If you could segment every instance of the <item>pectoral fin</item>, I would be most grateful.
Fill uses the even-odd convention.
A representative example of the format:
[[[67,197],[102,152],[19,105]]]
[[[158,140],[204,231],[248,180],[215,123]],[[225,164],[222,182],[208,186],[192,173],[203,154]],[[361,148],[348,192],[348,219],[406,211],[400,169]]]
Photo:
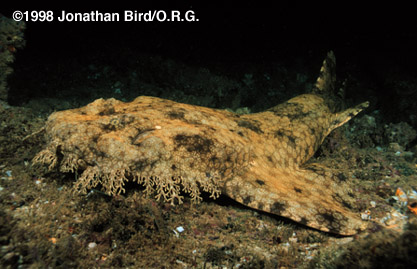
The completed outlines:
[[[351,199],[346,193],[347,189],[343,189],[344,184],[340,184],[339,180],[337,175],[321,165],[313,164],[306,168],[298,168],[294,170],[283,170],[252,166],[245,174],[226,181],[224,193],[241,203],[250,207],[285,217],[310,227],[324,231],[344,235],[353,235],[364,229],[366,225],[360,218],[359,214],[351,211]]]

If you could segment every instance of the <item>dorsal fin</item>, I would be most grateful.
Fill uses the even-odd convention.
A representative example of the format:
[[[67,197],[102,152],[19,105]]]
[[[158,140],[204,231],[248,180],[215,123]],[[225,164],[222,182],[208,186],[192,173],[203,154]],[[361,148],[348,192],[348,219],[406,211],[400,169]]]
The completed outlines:
[[[347,109],[343,111],[340,111],[343,101],[340,97],[336,91],[336,59],[333,51],[329,51],[327,55],[320,70],[319,76],[312,90],[313,93],[319,95],[324,98],[327,105],[332,112],[339,111],[334,114],[334,118],[328,132],[329,133],[334,129],[342,125],[356,115],[361,111],[369,106],[369,102],[364,102],[354,107]]]
[[[336,59],[334,54],[333,51],[329,51],[327,55],[320,70],[320,73],[318,78],[313,89],[313,93],[319,94],[322,95],[334,95],[335,86],[336,78]]]

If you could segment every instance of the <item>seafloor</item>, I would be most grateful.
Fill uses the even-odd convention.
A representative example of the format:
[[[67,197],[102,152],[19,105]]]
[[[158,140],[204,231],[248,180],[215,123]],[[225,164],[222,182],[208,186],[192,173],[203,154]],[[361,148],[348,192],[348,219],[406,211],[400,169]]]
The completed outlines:
[[[387,123],[377,110],[367,110],[347,124],[331,133],[315,156],[315,160],[342,171],[358,184],[354,191],[362,195],[358,205],[372,224],[366,232],[353,237],[341,237],[317,231],[279,217],[249,209],[225,197],[215,200],[206,198],[196,206],[186,198],[183,205],[174,206],[145,197],[139,188],[129,188],[126,194],[110,197],[96,190],[86,196],[72,193],[72,184],[76,178],[75,174],[46,173],[41,169],[31,167],[31,159],[45,144],[43,134],[35,134],[43,125],[48,115],[55,110],[80,106],[100,96],[115,96],[131,100],[129,89],[143,89],[143,95],[157,95],[179,101],[214,107],[223,107],[248,112],[259,107],[240,108],[240,101],[218,103],[232,95],[241,101],[244,91],[233,93],[219,92],[220,88],[234,86],[238,89],[265,87],[266,83],[273,90],[277,87],[305,88],[315,78],[298,70],[288,70],[277,64],[278,74],[247,73],[235,78],[217,75],[208,68],[191,67],[171,59],[140,54],[138,61],[121,72],[111,66],[99,65],[60,67],[77,79],[77,83],[66,87],[73,89],[72,96],[45,97],[33,99],[19,106],[1,105],[1,164],[0,219],[1,265],[6,268],[46,268],[50,267],[73,268],[115,267],[144,268],[292,268],[300,267],[327,268],[359,264],[364,267],[375,267],[389,263],[416,263],[417,226],[414,214],[394,199],[396,189],[401,187],[405,193],[417,188],[415,156],[416,147],[407,148],[407,144],[416,136],[415,130],[406,123]],[[46,89],[61,87],[63,82],[58,73],[48,78]],[[272,81],[280,72],[286,72],[288,84]],[[188,88],[203,95],[195,97]],[[85,97],[82,92],[91,92],[91,96]],[[60,93],[70,93],[69,89]]]
[[[187,60],[169,56],[122,49],[116,53],[103,49],[84,58],[62,57],[66,60],[44,60],[41,55],[22,53],[13,65],[15,71],[9,80],[9,103],[0,103],[0,267],[5,268],[291,268],[404,268],[417,265],[417,194],[412,190],[417,190],[416,139],[415,122],[401,114],[396,121],[374,104],[379,97],[368,93],[366,89],[374,87],[355,65],[343,68],[342,77],[348,79],[344,86],[346,106],[351,106],[369,98],[371,107],[346,124],[331,133],[315,155],[314,160],[341,171],[356,184],[355,192],[362,198],[357,202],[363,218],[370,223],[368,230],[355,236],[343,237],[318,231],[281,217],[247,208],[224,196],[214,201],[206,195],[200,204],[192,204],[188,197],[182,205],[173,206],[145,196],[138,186],[128,186],[126,194],[110,197],[96,189],[85,195],[74,193],[72,187],[77,175],[48,171],[31,165],[31,158],[45,146],[44,134],[39,132],[52,111],[79,107],[99,98],[114,98],[129,101],[140,95],[156,96],[181,102],[247,113],[261,111],[309,90],[314,82],[326,51],[307,58],[295,55],[292,61],[252,61],[233,63]],[[402,111],[407,111],[411,99],[416,97],[417,82],[411,78],[394,72],[383,83],[405,94]],[[345,57],[338,65],[349,62]]]

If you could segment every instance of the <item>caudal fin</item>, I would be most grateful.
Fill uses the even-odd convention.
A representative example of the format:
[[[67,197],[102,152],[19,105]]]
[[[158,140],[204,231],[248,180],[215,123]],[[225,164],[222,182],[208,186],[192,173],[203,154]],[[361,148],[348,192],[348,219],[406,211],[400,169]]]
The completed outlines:
[[[329,130],[329,133],[333,130],[341,126],[347,122],[363,110],[369,106],[369,102],[367,101],[353,107],[345,110],[334,114],[334,118],[331,124],[331,126]]]

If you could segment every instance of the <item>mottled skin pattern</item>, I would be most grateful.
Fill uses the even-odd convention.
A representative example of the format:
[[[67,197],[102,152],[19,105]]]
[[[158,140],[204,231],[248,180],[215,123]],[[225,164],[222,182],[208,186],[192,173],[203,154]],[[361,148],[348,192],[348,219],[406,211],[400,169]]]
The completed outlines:
[[[334,106],[330,96],[334,88],[334,70],[335,60],[333,54],[329,53],[322,67],[320,76],[311,94],[300,95],[261,113],[241,115],[225,111],[184,104],[158,98],[142,96],[127,104],[113,99],[99,99],[82,108],[53,113],[47,121],[46,128],[49,145],[34,158],[34,162],[48,164],[50,169],[58,166],[62,172],[81,172],[76,184],[77,189],[84,191],[100,184],[107,193],[114,194],[124,190],[123,183],[127,180],[136,180],[145,185],[148,193],[156,191],[158,199],[162,197],[168,202],[181,201],[180,190],[188,192],[194,200],[199,201],[200,190],[209,191],[214,199],[222,193],[247,206],[289,218],[295,221],[320,230],[345,235],[355,234],[365,227],[358,214],[351,211],[352,200],[343,175],[317,164],[305,164],[313,155],[328,134],[334,129],[342,125],[369,104],[365,103],[338,113],[332,113],[329,107]]]

